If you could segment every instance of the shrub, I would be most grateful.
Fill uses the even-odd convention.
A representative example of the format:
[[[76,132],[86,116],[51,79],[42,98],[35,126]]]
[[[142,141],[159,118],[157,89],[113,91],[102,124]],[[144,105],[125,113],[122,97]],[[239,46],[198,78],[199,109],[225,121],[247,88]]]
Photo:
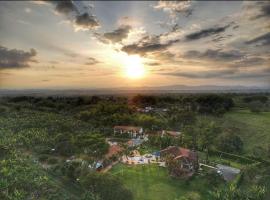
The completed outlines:
[[[243,143],[240,137],[237,135],[233,133],[223,133],[218,139],[218,147],[221,151],[228,152],[241,152],[243,148]]]
[[[45,154],[41,155],[38,157],[38,159],[40,162],[44,162],[48,160],[49,156]]]
[[[55,158],[48,158],[48,161],[47,159],[48,164],[54,164],[58,163],[58,160]]]

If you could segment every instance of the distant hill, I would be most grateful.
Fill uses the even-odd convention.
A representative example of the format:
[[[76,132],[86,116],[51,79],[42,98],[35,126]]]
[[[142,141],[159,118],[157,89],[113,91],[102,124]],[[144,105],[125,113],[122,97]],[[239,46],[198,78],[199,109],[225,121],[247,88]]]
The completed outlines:
[[[24,95],[31,96],[29,95],[47,96],[51,95],[62,96],[89,95],[95,95],[110,94],[108,95],[117,94],[131,94],[142,93],[146,94],[159,93],[226,93],[230,92],[239,93],[251,93],[270,92],[270,87],[261,87],[255,86],[251,87],[243,86],[226,86],[204,85],[198,86],[176,85],[171,85],[167,86],[162,86],[152,87],[148,86],[142,87],[130,87],[108,88],[100,88],[78,89],[23,89],[19,90],[5,89],[0,89],[0,96],[11,96]]]

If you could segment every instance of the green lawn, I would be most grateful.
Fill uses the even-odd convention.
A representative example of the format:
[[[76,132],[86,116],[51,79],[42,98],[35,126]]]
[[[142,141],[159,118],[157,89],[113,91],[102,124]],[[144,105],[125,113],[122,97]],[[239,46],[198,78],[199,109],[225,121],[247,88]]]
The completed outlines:
[[[155,165],[146,165],[144,166],[140,165],[134,166],[130,166],[119,164],[110,169],[110,173],[122,179],[126,187],[132,191],[134,195],[134,200],[175,200],[180,198],[191,193],[197,193],[197,195],[201,196],[201,199],[208,199],[207,197],[211,188],[207,182],[206,179],[198,176],[194,177],[191,181],[187,181],[175,179],[169,176],[166,168],[162,168]]]
[[[267,148],[270,143],[270,112],[254,113],[251,112],[247,110],[236,110],[225,114],[223,118],[221,119],[223,127],[230,128],[236,132],[243,140],[244,144],[244,152],[247,153],[251,153],[254,148],[258,146],[262,147],[267,149]]]

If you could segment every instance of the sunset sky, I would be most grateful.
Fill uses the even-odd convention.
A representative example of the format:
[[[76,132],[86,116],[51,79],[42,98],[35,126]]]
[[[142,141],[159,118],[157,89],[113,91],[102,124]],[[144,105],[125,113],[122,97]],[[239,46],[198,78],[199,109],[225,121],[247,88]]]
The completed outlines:
[[[193,2],[133,1],[128,2],[120,1],[105,2],[101,1],[67,1],[63,2],[47,1],[26,1],[10,2],[0,1],[0,89],[16,89],[43,88],[58,89],[130,87],[141,86],[190,85],[232,85],[255,86],[270,86],[270,2],[240,1],[221,2],[209,1]]]

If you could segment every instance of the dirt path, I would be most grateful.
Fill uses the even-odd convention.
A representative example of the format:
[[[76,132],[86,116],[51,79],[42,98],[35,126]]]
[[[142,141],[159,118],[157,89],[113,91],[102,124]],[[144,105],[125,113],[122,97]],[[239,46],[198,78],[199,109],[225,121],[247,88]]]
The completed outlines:
[[[110,170],[113,166],[119,162],[120,161],[116,161],[110,164],[110,165],[105,168],[104,168],[99,172],[105,173]]]

